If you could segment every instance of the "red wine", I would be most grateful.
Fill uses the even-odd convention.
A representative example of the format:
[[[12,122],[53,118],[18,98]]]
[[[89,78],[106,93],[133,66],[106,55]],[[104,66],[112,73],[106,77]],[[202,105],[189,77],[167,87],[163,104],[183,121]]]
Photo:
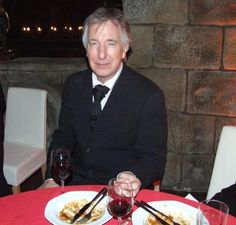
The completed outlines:
[[[124,199],[116,199],[114,200],[110,202],[109,201],[108,208],[110,212],[113,216],[122,218],[123,217],[130,213],[130,212],[132,208],[132,204],[126,200]]]
[[[57,165],[52,167],[53,178],[54,178],[56,182],[59,182],[61,180],[66,180],[69,176],[71,172],[71,169],[69,165],[57,164]]]

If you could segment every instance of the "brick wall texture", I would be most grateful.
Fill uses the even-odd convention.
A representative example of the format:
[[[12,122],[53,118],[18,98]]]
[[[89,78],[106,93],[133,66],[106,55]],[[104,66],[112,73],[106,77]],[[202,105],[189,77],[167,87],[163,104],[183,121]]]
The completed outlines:
[[[124,12],[132,24],[133,38],[132,53],[127,63],[159,85],[165,94],[168,116],[169,135],[168,140],[168,155],[166,169],[162,183],[162,187],[166,189],[195,192],[206,192],[210,181],[216,151],[221,130],[224,125],[236,125],[236,26],[236,18],[235,1],[231,0],[164,0],[123,0]]]

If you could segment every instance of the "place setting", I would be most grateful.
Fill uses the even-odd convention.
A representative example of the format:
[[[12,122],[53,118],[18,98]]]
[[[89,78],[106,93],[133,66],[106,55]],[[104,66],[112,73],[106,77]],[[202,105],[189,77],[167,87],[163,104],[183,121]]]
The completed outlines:
[[[132,214],[132,220],[133,224],[138,225],[196,225],[196,221],[197,209],[193,207],[180,202],[171,200],[166,200],[168,201],[155,201],[147,202],[147,203],[143,201],[135,201],[135,204],[140,207]]]
[[[52,151],[51,158],[52,177],[60,186],[60,192],[58,196],[48,201],[44,213],[45,218],[52,224],[56,225],[79,224],[99,225],[104,224],[113,218],[116,220],[118,225],[130,224],[137,225],[217,225],[215,220],[213,224],[212,222],[213,218],[208,215],[215,215],[213,219],[218,218],[223,221],[220,225],[225,225],[226,223],[228,213],[226,205],[223,212],[223,206],[216,207],[216,201],[214,205],[210,205],[210,202],[200,202],[198,209],[184,203],[172,200],[168,200],[152,201],[146,202],[142,200],[137,200],[133,194],[132,183],[127,179],[120,179],[112,178],[105,187],[102,188],[98,191],[71,191],[65,192],[65,183],[71,174],[71,161],[69,149],[64,148],[60,148]],[[218,209],[216,210],[208,210],[210,206]],[[220,212],[221,214],[216,214],[216,212]],[[226,218],[222,218],[224,214]],[[134,208],[135,205],[137,209]]]
[[[98,192],[94,191],[72,191],[60,194],[60,195],[52,199],[47,203],[44,214],[46,219],[51,223],[55,225],[80,224],[100,225],[104,224],[113,218],[116,220],[116,224],[121,225],[125,224],[142,225],[196,225],[196,221],[197,209],[193,207],[177,201],[151,201],[153,202],[138,201],[132,194],[132,185],[129,180],[119,181],[114,178],[109,181],[108,185],[103,188]],[[139,208],[134,209],[134,205]]]
[[[66,181],[70,178],[71,174],[71,160],[70,151],[66,148],[53,149],[51,155],[51,170],[53,179],[56,183],[60,184],[60,195],[50,200],[47,204],[44,213],[45,218],[51,223],[56,225],[75,224],[87,224],[98,225],[103,224],[107,221],[111,219],[112,217],[108,212],[106,208],[106,198],[107,188],[104,188],[98,192],[92,191],[75,191],[65,192],[65,185]]]
[[[121,225],[124,217],[129,215],[133,208],[133,200],[131,184],[127,179],[125,182],[120,182],[115,179],[111,179],[106,187],[102,188],[99,192],[91,191],[72,191],[64,193],[54,198],[47,203],[44,214],[47,220],[51,223],[55,225],[78,224],[86,224],[97,225],[104,224],[108,221],[113,217],[117,218],[117,223]]]
[[[145,202],[132,199],[126,196],[120,197],[116,195],[112,189],[108,187],[102,188],[99,192],[93,191],[71,191],[60,195],[52,199],[47,203],[44,214],[45,218],[52,224],[56,225],[79,224],[99,225],[104,224],[113,218],[117,220],[118,225],[128,224],[139,225],[215,225],[219,225],[211,222],[212,218],[205,214],[206,210],[202,212],[200,206],[204,203],[199,203],[199,209],[193,207],[189,205],[176,201],[170,200]],[[217,210],[218,214],[216,215],[221,215],[223,221],[227,220],[227,211],[223,212]],[[138,208],[132,211],[135,204]],[[218,224],[224,225],[227,223],[223,222]]]
[[[112,178],[105,187],[101,188],[99,192],[93,191],[73,191],[65,192],[65,183],[71,174],[71,160],[69,150],[65,148],[61,148],[52,150],[51,159],[52,177],[60,186],[60,194],[56,197],[48,201],[44,213],[45,218],[51,223],[55,225],[80,224],[84,224],[99,225],[104,224],[113,218],[117,220],[118,225],[128,224],[139,225],[211,225],[211,219],[206,213],[205,206],[210,205],[208,202],[200,202],[198,209],[178,201],[171,200],[146,202],[142,200],[140,201],[133,196],[132,183],[127,179],[120,179]],[[227,208],[222,215],[227,215]],[[138,207],[135,211],[134,205]]]
[[[105,223],[112,218],[108,211],[106,207],[107,198],[106,193],[107,189],[105,188],[99,192],[91,191],[73,191],[67,192],[56,197],[49,201],[46,206],[45,210],[44,215],[49,222],[54,225],[83,224],[99,225]],[[86,221],[81,221],[90,211],[92,212],[90,218]],[[87,205],[91,200],[91,204],[86,207]],[[96,205],[95,209],[92,207]]]

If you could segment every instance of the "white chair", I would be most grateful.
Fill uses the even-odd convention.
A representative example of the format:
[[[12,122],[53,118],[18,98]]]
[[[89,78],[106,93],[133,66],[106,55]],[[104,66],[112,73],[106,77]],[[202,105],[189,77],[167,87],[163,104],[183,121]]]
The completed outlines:
[[[4,144],[4,174],[9,185],[12,185],[13,193],[20,192],[20,184],[32,175],[36,171],[41,167],[43,176],[45,175],[46,161],[46,114],[47,116],[46,107],[47,93],[45,90],[29,88],[11,87],[8,90],[6,105],[5,125]]]
[[[222,189],[227,187],[235,183],[236,181],[236,126],[224,126],[222,130],[220,138],[216,155],[215,160],[209,187],[207,195],[207,199],[209,199],[213,197],[216,193],[221,191]]]

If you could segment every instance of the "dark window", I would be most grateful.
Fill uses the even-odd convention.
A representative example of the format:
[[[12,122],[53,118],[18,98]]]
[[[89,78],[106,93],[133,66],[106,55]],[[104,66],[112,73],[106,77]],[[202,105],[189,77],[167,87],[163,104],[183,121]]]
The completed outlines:
[[[19,57],[85,57],[85,52],[81,40],[81,27],[85,18],[93,11],[100,6],[122,8],[122,0],[90,1],[92,0],[11,0],[5,0],[3,5],[9,16],[11,25],[8,33],[7,34],[7,47],[13,49]]]

